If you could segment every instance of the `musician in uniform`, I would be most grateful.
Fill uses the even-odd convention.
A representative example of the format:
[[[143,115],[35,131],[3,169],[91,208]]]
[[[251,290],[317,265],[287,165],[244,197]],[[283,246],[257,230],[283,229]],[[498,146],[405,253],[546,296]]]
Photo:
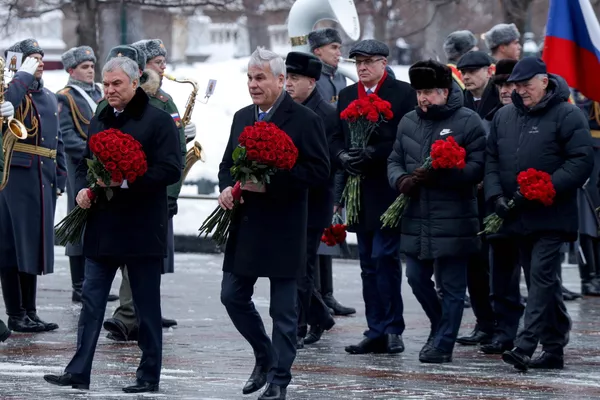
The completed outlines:
[[[469,52],[478,50],[477,43],[478,43],[477,39],[471,31],[465,30],[461,30],[450,33],[444,41],[443,47],[447,60],[447,65],[452,71],[453,80],[457,83],[462,90],[465,90],[465,86],[463,80],[461,72],[458,70],[457,65],[462,56]]]
[[[137,57],[141,58],[145,67],[143,74],[145,78],[141,86],[149,98],[149,104],[168,113],[173,119],[178,129],[180,147],[184,160],[186,153],[186,137],[194,138],[196,129],[192,122],[184,128],[177,108],[171,96],[161,89],[161,85],[166,64],[167,51],[161,39],[140,40],[130,46],[137,51]],[[116,340],[136,340],[138,328],[126,266],[122,270],[123,278],[120,289],[120,304],[111,317],[104,322],[104,328],[110,332],[109,338]],[[167,257],[164,262],[163,273],[174,273],[174,251],[173,216],[177,214],[177,201],[183,182],[183,175],[180,181],[167,187],[168,205],[168,216]],[[162,318],[162,327],[167,328],[178,325],[174,319]]]
[[[67,192],[69,212],[75,208],[74,176],[77,165],[82,159],[86,144],[88,127],[98,104],[104,97],[100,86],[94,82],[96,58],[92,48],[88,46],[73,47],[63,54],[61,58],[64,67],[69,76],[68,84],[57,93],[59,120],[66,155],[68,176]],[[66,247],[66,254],[69,258],[72,286],[72,301],[81,303],[81,292],[84,279],[85,263],[82,244],[73,244],[69,243]],[[118,296],[109,295],[108,301],[118,300]]]
[[[36,303],[37,275],[53,273],[54,264],[54,218],[57,196],[64,192],[67,178],[66,161],[59,125],[57,101],[55,94],[46,89],[42,80],[44,52],[36,39],[26,39],[11,46],[7,51],[21,53],[25,59],[6,90],[5,97],[16,109],[15,118],[24,124],[29,137],[16,143],[10,166],[10,178],[4,190],[0,192],[0,277],[5,305],[8,316],[8,326],[12,331],[23,332],[51,331],[58,328],[57,324],[44,322],[37,316]]]

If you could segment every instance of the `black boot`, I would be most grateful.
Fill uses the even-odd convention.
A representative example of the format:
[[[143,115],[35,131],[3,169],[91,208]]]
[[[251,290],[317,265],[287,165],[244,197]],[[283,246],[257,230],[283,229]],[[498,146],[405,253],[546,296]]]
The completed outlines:
[[[244,386],[242,392],[244,394],[250,394],[259,390],[266,384],[267,379],[267,375],[270,368],[266,366],[262,365],[255,365],[255,366],[248,380]]]
[[[434,363],[439,364],[452,362],[452,353],[447,353],[434,347],[430,347],[430,348],[426,350],[422,350],[422,351],[419,355],[419,361],[423,363]]]
[[[516,346],[513,350],[505,351],[502,355],[502,360],[506,363],[514,366],[515,369],[522,371],[527,371],[530,361],[530,356],[526,355],[524,351],[517,347]]]
[[[258,400],[286,400],[286,388],[281,387],[281,386],[270,383],[265,390],[259,397]]]
[[[5,341],[10,337],[11,333],[11,332],[2,320],[0,320],[0,342],[4,342]]]
[[[342,305],[334,298],[332,293],[328,293],[323,296],[323,301],[328,307],[334,311],[333,315],[344,316],[351,315],[356,313],[355,309],[351,307],[347,307]]]
[[[564,369],[564,359],[563,355],[558,354],[554,354],[544,351],[540,356],[530,361],[529,367],[533,369]]]
[[[20,317],[10,317],[9,315],[8,322],[8,328],[13,331],[16,332],[28,333],[39,332],[45,331],[45,325],[32,321],[27,315]]]
[[[27,315],[31,320],[35,322],[44,326],[44,331],[52,331],[57,329],[60,327],[55,323],[48,323],[40,319],[36,312],[28,312]]]
[[[324,333],[324,329],[322,328],[318,325],[311,325],[309,331],[307,335],[304,339],[304,344],[308,345],[311,344],[318,342],[321,338],[322,334]]]
[[[177,321],[173,319],[164,318],[164,316],[161,321],[163,329],[164,328],[169,328],[175,326],[177,326]]]
[[[491,343],[492,339],[492,335],[479,329],[477,325],[470,335],[466,336],[460,337],[456,340],[456,342],[463,345],[472,346],[480,344],[487,344]]]

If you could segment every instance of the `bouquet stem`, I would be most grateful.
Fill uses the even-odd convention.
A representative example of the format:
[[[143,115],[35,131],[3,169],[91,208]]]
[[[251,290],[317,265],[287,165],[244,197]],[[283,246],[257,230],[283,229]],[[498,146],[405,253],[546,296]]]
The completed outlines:
[[[478,235],[489,234],[493,234],[497,232],[501,227],[505,219],[500,218],[496,213],[493,213],[484,218],[484,230],[478,233]],[[509,208],[512,209],[514,206],[514,200],[510,200],[508,203]]]
[[[383,227],[394,228],[398,226],[405,207],[409,199],[408,197],[401,193],[379,219],[383,223]]]
[[[346,225],[352,225],[358,223],[358,215],[360,208],[360,176],[350,176],[347,182],[342,195],[346,208]]]
[[[228,210],[222,209],[221,207],[217,207],[203,223],[199,230],[200,231],[199,235],[200,237],[203,233],[206,238],[210,232],[214,232],[212,235],[212,239],[220,246],[226,243],[228,237],[230,224],[233,212],[239,201],[235,201],[234,205],[234,209]]]
[[[65,246],[69,243],[76,244],[80,243],[81,241],[90,209],[84,209],[78,206],[76,206],[66,217],[55,226],[55,236],[59,245]]]

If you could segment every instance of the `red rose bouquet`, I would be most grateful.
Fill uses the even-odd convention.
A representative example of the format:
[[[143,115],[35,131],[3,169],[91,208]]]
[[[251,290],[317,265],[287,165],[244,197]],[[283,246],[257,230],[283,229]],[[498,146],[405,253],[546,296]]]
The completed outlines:
[[[435,169],[452,169],[450,168],[463,169],[465,166],[466,150],[460,146],[452,136],[448,136],[446,140],[441,139],[437,140],[432,144],[431,149],[430,156],[426,158],[421,168],[428,170]],[[408,197],[401,193],[380,218],[384,227],[388,227],[393,228],[398,226],[405,207],[408,201]]]
[[[541,203],[545,206],[549,206],[553,204],[556,192],[551,179],[551,175],[546,172],[530,168],[525,171],[521,171],[517,177],[517,182],[519,186],[519,191],[524,198],[531,201],[537,201]],[[497,232],[500,228],[504,220],[495,213],[488,215],[484,220],[484,230],[478,234],[492,234]],[[508,203],[509,208],[513,208],[515,204],[514,200],[510,200]]]
[[[232,177],[236,182],[233,188],[232,193],[234,200],[234,207],[230,210],[224,210],[219,205],[203,223],[199,230],[201,236],[204,232],[205,237],[214,230],[212,238],[217,244],[222,245],[227,240],[231,218],[239,205],[242,194],[242,185],[251,182],[263,185],[270,183],[270,176],[274,174],[279,170],[291,170],[295,164],[298,156],[298,151],[290,137],[273,123],[259,121],[252,126],[246,127],[237,139],[239,143],[232,155],[234,163],[230,170]]]
[[[109,202],[112,198],[114,193],[109,186],[111,182],[122,182],[125,178],[130,185],[139,177],[145,174],[148,167],[146,157],[141,144],[132,136],[111,128],[93,135],[89,138],[88,145],[93,155],[93,159],[87,159],[88,171],[87,177],[89,185],[88,195],[92,201],[103,195]],[[62,245],[80,242],[90,209],[83,209],[77,205],[66,217],[55,226],[55,233],[58,243]]]
[[[347,226],[343,223],[342,216],[337,212],[333,214],[332,224],[324,230],[320,241],[324,243],[328,246],[332,247],[336,245],[340,244],[344,242],[346,238],[346,232]]]
[[[393,114],[390,103],[383,100],[375,94],[371,94],[365,97],[355,100],[340,114],[340,118],[347,121],[349,127],[350,133],[351,150],[359,150],[365,148],[368,144],[371,135],[379,125],[381,123],[393,118]],[[346,207],[346,219],[348,224],[354,224],[358,222],[358,215],[360,208],[360,176],[349,176],[343,192],[342,197]]]

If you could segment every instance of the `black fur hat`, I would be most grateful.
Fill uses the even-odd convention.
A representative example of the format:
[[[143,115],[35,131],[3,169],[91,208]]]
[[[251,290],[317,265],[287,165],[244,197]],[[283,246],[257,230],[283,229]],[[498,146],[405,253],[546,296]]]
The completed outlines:
[[[285,60],[286,66],[286,71],[289,73],[293,73],[318,80],[321,76],[322,64],[319,58],[311,54],[299,52],[289,52]]]
[[[493,83],[499,85],[505,84],[512,73],[514,68],[517,63],[517,60],[507,59],[501,59],[496,64],[496,70],[495,75],[491,78]]]
[[[426,61],[420,61],[411,66],[409,70],[409,74],[411,86],[416,90],[434,89],[438,88],[443,89],[452,89],[452,82],[453,82],[451,69],[445,65],[433,60]]]

